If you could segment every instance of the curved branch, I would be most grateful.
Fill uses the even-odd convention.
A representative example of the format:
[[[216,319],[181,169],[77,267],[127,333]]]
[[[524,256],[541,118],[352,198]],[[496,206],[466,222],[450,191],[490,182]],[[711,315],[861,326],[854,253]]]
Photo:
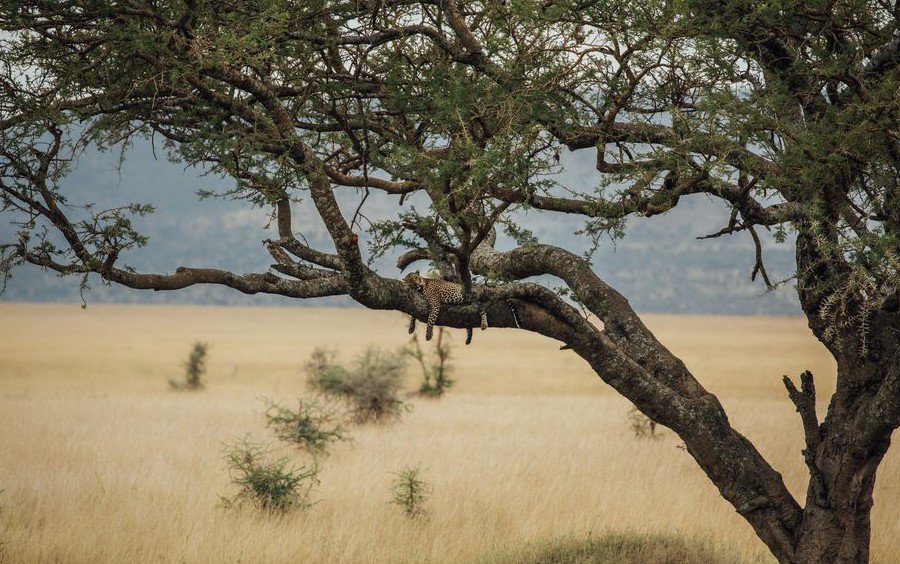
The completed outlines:
[[[407,267],[415,262],[422,260],[431,260],[431,255],[427,249],[423,249],[414,249],[406,252],[397,259],[396,266],[402,272]]]
[[[337,270],[341,270],[341,260],[335,255],[329,254],[318,251],[302,243],[294,236],[292,228],[292,218],[289,199],[285,197],[276,201],[277,226],[280,239],[275,243],[298,257],[309,262],[328,268]]]
[[[500,253],[491,248],[492,241],[488,239],[472,255],[473,272],[501,279],[520,279],[548,274],[562,279],[584,305],[604,323],[604,333],[627,352],[641,366],[654,367],[655,376],[685,397],[698,397],[707,393],[689,373],[683,363],[666,349],[643,323],[624,297],[598,277],[584,259],[564,249],[548,245],[531,245]]]

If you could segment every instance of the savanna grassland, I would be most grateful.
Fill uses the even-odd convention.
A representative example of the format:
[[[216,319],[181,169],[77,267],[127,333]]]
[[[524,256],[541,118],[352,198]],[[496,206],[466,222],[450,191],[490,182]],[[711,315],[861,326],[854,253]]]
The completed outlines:
[[[456,385],[443,400],[411,399],[413,409],[398,423],[353,428],[353,442],[338,444],[324,464],[313,508],[278,518],[248,510],[223,510],[218,496],[233,494],[222,457],[222,442],[248,434],[268,440],[260,397],[286,402],[307,391],[302,366],[316,345],[337,348],[346,360],[369,344],[395,348],[407,343],[406,321],[401,315],[356,309],[180,307],[6,304],[0,304],[0,561],[122,562],[169,561],[204,562],[418,562],[517,561],[555,537],[653,534],[682,539],[722,562],[770,560],[749,527],[721,497],[668,430],[658,439],[637,439],[628,427],[628,404],[597,378],[581,360],[545,338],[511,330],[476,331],[473,345],[464,348],[462,331],[452,332]],[[645,320],[723,402],[733,422],[782,473],[795,495],[802,500],[805,480],[800,422],[781,385],[781,376],[811,369],[817,377],[822,414],[833,382],[834,365],[800,318],[648,316]],[[873,515],[873,561],[892,562],[900,551],[900,455],[895,448],[880,469]],[[389,502],[392,473],[406,466],[420,466],[434,486],[429,520],[409,521]],[[171,392],[166,380],[180,377],[193,342],[211,343],[205,391]],[[415,390],[417,374],[411,370],[407,388]]]

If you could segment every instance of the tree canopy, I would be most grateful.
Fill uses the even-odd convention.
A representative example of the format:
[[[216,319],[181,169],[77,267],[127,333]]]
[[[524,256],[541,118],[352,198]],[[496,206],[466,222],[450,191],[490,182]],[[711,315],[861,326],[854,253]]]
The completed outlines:
[[[369,259],[401,247],[400,268],[428,259],[462,283],[466,296],[487,307],[492,326],[521,327],[560,340],[591,364],[602,378],[652,418],[678,432],[699,464],[778,557],[787,562],[867,558],[868,512],[874,473],[900,420],[900,370],[889,359],[898,343],[900,107],[900,5],[881,0],[826,2],[523,0],[492,1],[322,0],[64,0],[2,3],[0,83],[0,184],[4,208],[21,227],[19,239],[3,244],[6,269],[26,261],[63,274],[97,273],[105,280],[138,289],[174,290],[195,284],[220,284],[248,293],[264,292],[304,298],[346,294],[369,308],[400,310],[423,320],[426,302],[398,280],[369,268]],[[731,211],[716,236],[745,232],[757,245],[754,273],[772,286],[761,252],[759,229],[796,234],[798,295],[812,330],[838,360],[838,389],[824,424],[817,423],[811,377],[799,391],[786,381],[806,428],[811,492],[803,509],[758,452],[730,425],[719,403],[645,327],[624,298],[595,275],[585,257],[536,240],[518,210],[583,217],[584,237],[620,236],[625,217],[663,214],[694,193],[725,201]],[[203,165],[235,180],[228,196],[272,209],[280,238],[267,244],[275,272],[243,274],[187,266],[168,274],[137,272],[127,266],[128,251],[145,243],[130,218],[153,211],[138,202],[98,211],[66,189],[65,175],[84,146],[116,147],[139,136],[163,140],[170,159]],[[590,189],[561,185],[554,177],[565,151],[588,151],[596,158],[596,178]],[[314,248],[295,235],[291,205],[313,206],[327,227],[334,248]],[[366,218],[366,196],[375,190],[397,197],[396,218],[370,224]],[[447,307],[439,323],[459,327],[477,326],[479,306]],[[334,191],[359,190],[359,207],[341,210]],[[570,298],[529,279],[539,274],[560,278]],[[497,250],[498,229],[513,237],[518,246]],[[514,299],[522,320],[514,319],[504,301]],[[370,248],[361,248],[360,233],[368,233]],[[854,515],[837,518],[837,507]]]

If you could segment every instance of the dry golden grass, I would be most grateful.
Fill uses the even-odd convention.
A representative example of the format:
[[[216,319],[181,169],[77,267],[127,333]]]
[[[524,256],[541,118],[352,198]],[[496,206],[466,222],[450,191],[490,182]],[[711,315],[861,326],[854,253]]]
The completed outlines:
[[[392,347],[406,343],[406,321],[398,314],[349,309],[163,307],[91,305],[85,312],[76,306],[0,304],[0,507],[0,561],[132,562],[147,561],[453,562],[486,559],[550,537],[626,530],[676,535],[715,545],[726,561],[769,559],[747,524],[721,498],[669,431],[659,440],[634,439],[627,423],[628,404],[592,374],[584,363],[545,338],[506,330],[476,332],[474,345],[463,348],[461,331],[455,333],[457,387],[442,401],[418,400],[400,424],[356,428],[353,443],[338,445],[326,461],[313,509],[279,518],[217,508],[218,496],[232,493],[221,456],[222,441],[249,433],[266,439],[260,396],[286,401],[305,391],[301,366],[315,345],[338,347],[346,357],[370,344]],[[800,423],[781,387],[780,376],[813,369],[824,403],[835,367],[799,318],[647,316],[648,323],[724,403],[735,426],[751,438],[781,472],[796,495],[803,497]],[[894,449],[880,469],[873,520],[873,558],[889,563],[900,551],[900,457]],[[412,524],[389,502],[392,472],[408,465],[421,466],[435,486],[430,521]],[[211,342],[207,390],[196,393],[169,391],[166,381],[182,375],[182,364],[195,340]]]

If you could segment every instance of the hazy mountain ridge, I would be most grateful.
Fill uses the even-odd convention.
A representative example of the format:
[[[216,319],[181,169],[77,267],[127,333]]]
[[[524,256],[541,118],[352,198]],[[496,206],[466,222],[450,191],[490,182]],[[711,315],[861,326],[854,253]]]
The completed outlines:
[[[153,157],[148,144],[139,142],[127,155],[120,173],[114,168],[119,155],[90,152],[82,156],[65,187],[73,205],[92,201],[104,206],[131,202],[152,203],[158,210],[150,216],[134,220],[137,227],[150,236],[149,246],[123,256],[123,261],[141,271],[166,273],[180,266],[223,268],[237,272],[263,272],[271,262],[260,241],[276,237],[267,209],[248,209],[244,203],[218,199],[197,200],[198,189],[227,189],[229,182]],[[746,234],[698,242],[695,237],[717,231],[725,224],[728,214],[724,207],[704,197],[683,198],[676,210],[657,217],[629,219],[626,238],[616,242],[604,241],[594,259],[595,268],[602,278],[625,295],[638,311],[682,313],[779,314],[799,312],[799,305],[791,283],[767,294],[761,281],[750,284],[749,276],[754,260],[753,244]],[[352,301],[345,297],[310,300],[296,300],[266,295],[246,296],[228,288],[201,286],[173,292],[143,292],[107,285],[94,275],[84,299],[89,302],[237,304],[351,305]],[[60,278],[30,265],[16,270],[2,299],[12,301],[79,302],[79,277]],[[540,241],[583,252],[590,243],[573,234],[583,223],[564,215],[532,212],[523,214],[522,222],[539,236]],[[294,225],[314,246],[323,249],[333,249],[323,225],[307,203],[294,205]],[[767,238],[763,252],[772,278],[784,278],[794,271],[792,245],[778,245]],[[588,163],[569,158],[562,180],[570,186],[590,185],[594,177]],[[397,199],[377,192],[367,202],[368,217],[374,220],[392,215]],[[376,262],[375,266],[382,275],[399,276],[392,255]],[[360,197],[351,189],[338,194],[350,214]],[[15,228],[6,214],[0,222],[0,234],[5,242],[12,238]]]

